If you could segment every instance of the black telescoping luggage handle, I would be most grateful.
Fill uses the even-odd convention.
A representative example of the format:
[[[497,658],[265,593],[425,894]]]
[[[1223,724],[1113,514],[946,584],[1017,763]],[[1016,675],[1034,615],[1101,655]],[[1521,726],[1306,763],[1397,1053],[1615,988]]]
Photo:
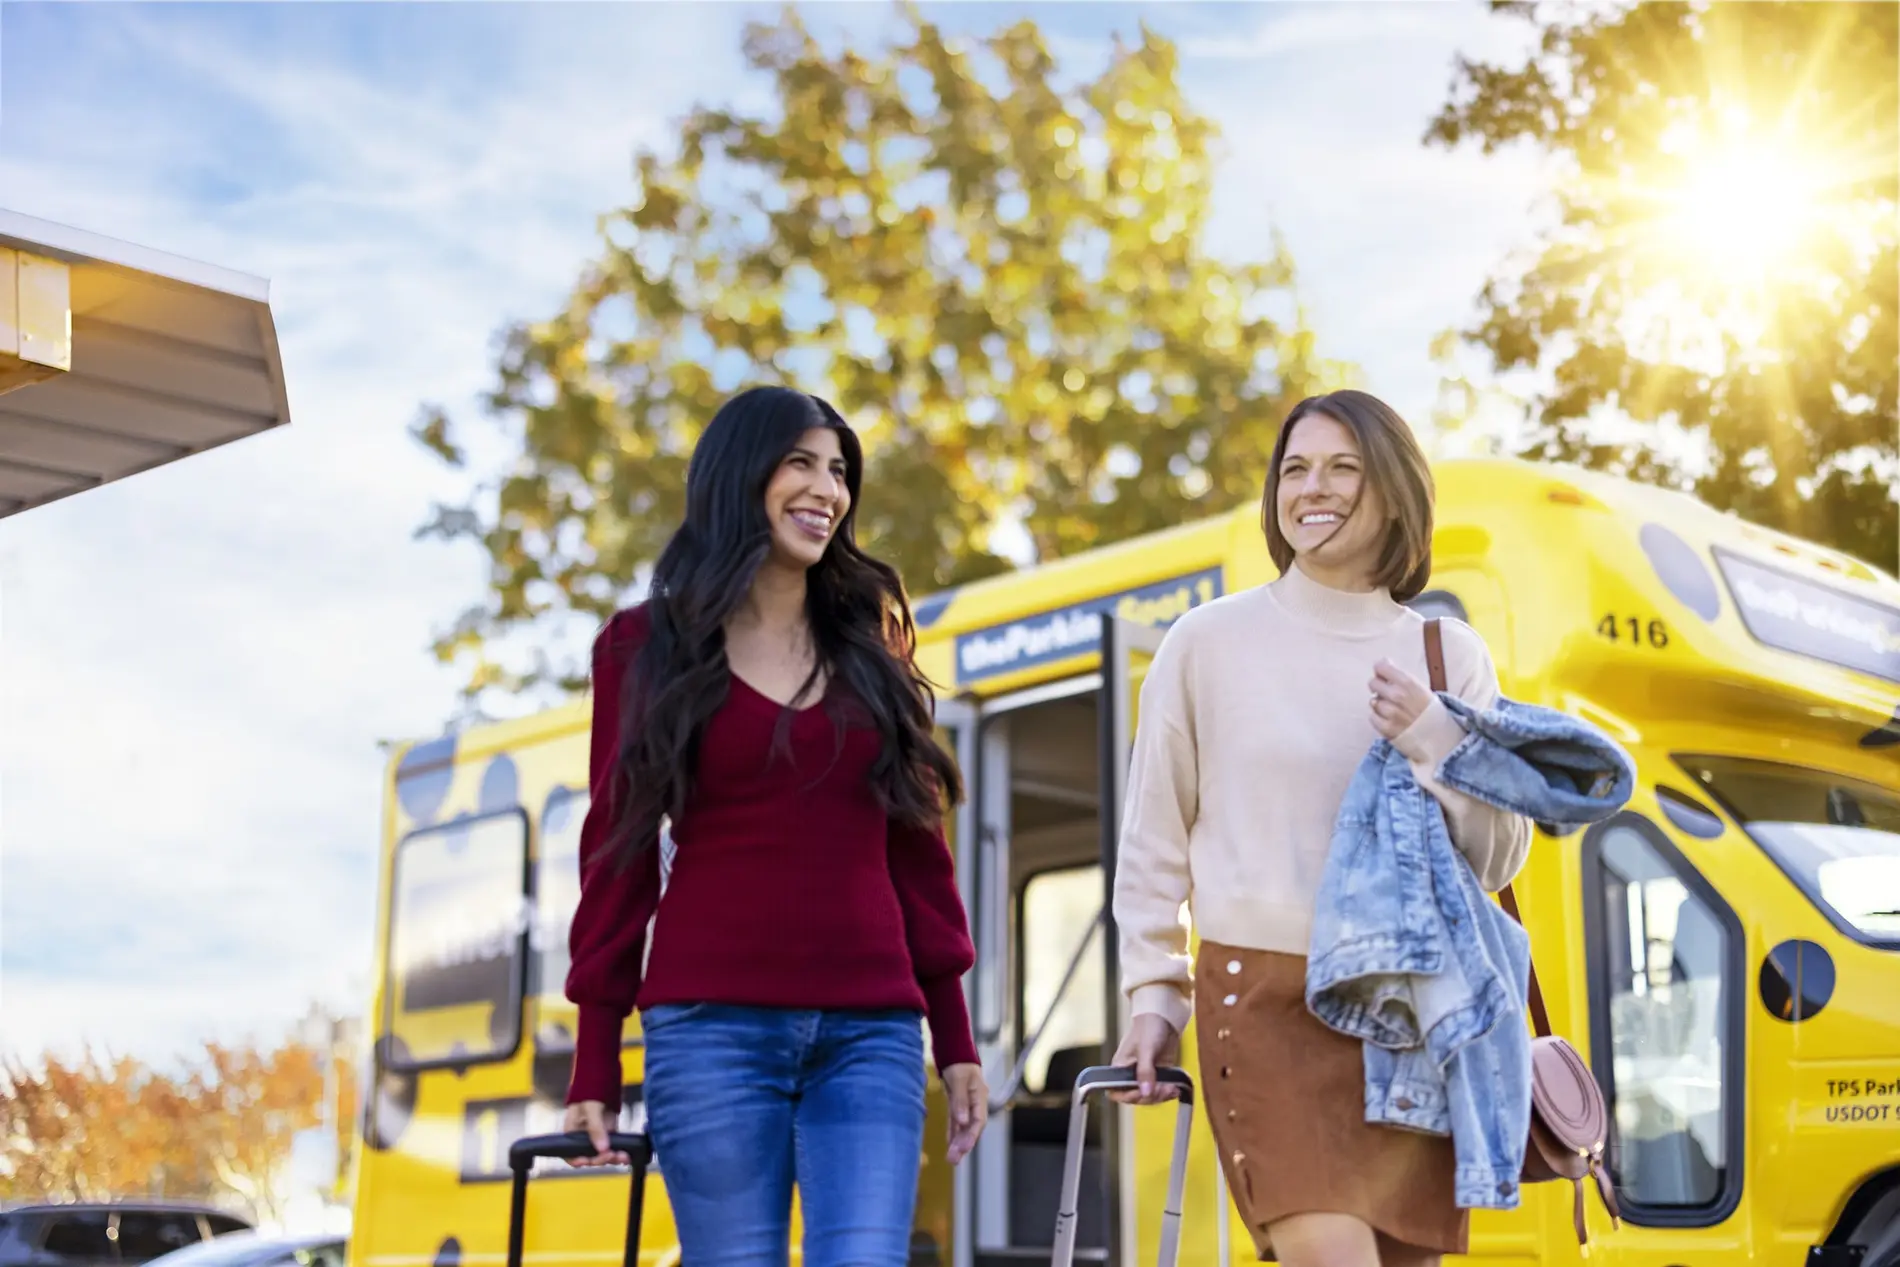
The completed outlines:
[[[1090,1097],[1098,1093],[1138,1089],[1139,1083],[1135,1067],[1097,1066],[1081,1071],[1075,1084],[1050,1267],[1072,1267],[1076,1240],[1081,1166]],[[1170,1166],[1169,1184],[1163,1211],[1157,1267],[1176,1267],[1179,1255],[1179,1235],[1195,1094],[1193,1078],[1183,1069],[1163,1066],[1155,1070],[1155,1082],[1178,1088],[1177,1124]]]
[[[595,1146],[584,1131],[518,1138],[509,1148],[509,1164],[513,1175],[508,1236],[507,1267],[522,1267],[527,1184],[534,1162],[542,1158],[569,1160],[597,1155]],[[631,1179],[623,1267],[638,1267],[645,1181],[652,1154],[650,1139],[646,1135],[614,1132],[608,1135],[608,1150],[625,1154],[631,1162]]]
[[[1137,1071],[1134,1067],[1099,1066],[1086,1069],[1077,1077],[1076,1086],[1078,1097],[1100,1091],[1136,1089],[1139,1085]],[[1179,1100],[1190,1105],[1194,1102],[1194,1083],[1192,1077],[1180,1068],[1161,1066],[1155,1072],[1156,1083],[1179,1087]]]

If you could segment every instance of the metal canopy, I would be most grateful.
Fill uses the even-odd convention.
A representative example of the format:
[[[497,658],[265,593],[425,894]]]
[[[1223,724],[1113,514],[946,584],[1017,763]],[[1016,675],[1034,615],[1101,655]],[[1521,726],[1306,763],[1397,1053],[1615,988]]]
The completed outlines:
[[[0,209],[0,248],[64,265],[69,279],[70,368],[0,394],[0,518],[290,422],[281,358],[265,280]]]

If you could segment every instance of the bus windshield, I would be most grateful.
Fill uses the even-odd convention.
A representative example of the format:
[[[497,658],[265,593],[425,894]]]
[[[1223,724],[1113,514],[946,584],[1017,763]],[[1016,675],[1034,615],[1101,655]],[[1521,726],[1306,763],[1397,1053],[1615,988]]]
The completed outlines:
[[[1811,768],[1733,757],[1683,756],[1677,760],[1838,926],[1864,942],[1900,948],[1900,795],[1870,783]]]

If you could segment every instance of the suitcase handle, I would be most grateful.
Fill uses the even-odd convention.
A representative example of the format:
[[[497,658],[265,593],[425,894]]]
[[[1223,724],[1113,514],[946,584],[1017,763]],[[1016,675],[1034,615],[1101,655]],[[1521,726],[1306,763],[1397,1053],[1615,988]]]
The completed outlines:
[[[1100,1066],[1086,1069],[1078,1075],[1074,1091],[1051,1262],[1052,1267],[1073,1267],[1081,1167],[1090,1097],[1110,1091],[1136,1089],[1139,1085],[1134,1067]],[[1176,1127],[1167,1196],[1164,1204],[1158,1259],[1159,1267],[1174,1267],[1178,1263],[1180,1226],[1195,1095],[1193,1079],[1186,1071],[1172,1066],[1156,1069],[1156,1082],[1179,1088]]]
[[[528,1176],[536,1159],[545,1158],[569,1160],[594,1156],[598,1150],[584,1131],[518,1138],[509,1148],[509,1164],[513,1174],[508,1235],[507,1267],[522,1267]],[[623,1267],[639,1267],[639,1248],[647,1170],[652,1158],[651,1142],[645,1134],[609,1133],[608,1150],[626,1154],[631,1161],[631,1177],[626,1235]]]
[[[520,1138],[509,1148],[509,1163],[512,1170],[531,1169],[533,1161],[541,1158],[568,1160],[594,1156],[598,1151],[585,1132],[577,1131]],[[646,1135],[614,1132],[608,1135],[608,1151],[624,1153],[631,1159],[641,1154],[650,1154],[650,1143]]]
[[[1135,1067],[1100,1066],[1086,1069],[1078,1076],[1076,1084],[1077,1102],[1084,1096],[1098,1092],[1117,1090],[1132,1090],[1139,1086]],[[1192,1105],[1194,1098],[1194,1081],[1184,1070],[1175,1067],[1161,1066],[1154,1071],[1156,1084],[1171,1085],[1179,1088],[1179,1098],[1184,1104]]]

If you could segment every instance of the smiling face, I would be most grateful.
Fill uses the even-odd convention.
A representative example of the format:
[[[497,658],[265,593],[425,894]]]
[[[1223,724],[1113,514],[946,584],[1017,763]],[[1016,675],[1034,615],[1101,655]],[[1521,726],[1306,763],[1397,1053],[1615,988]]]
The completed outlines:
[[[1349,388],[1303,399],[1289,413],[1276,439],[1261,504],[1261,524],[1271,559],[1282,574],[1296,566],[1305,576],[1337,590],[1386,590],[1397,602],[1408,602],[1422,592],[1431,574],[1434,525],[1434,486],[1429,463],[1407,423],[1388,405],[1364,391]]]
[[[781,566],[805,570],[819,563],[850,506],[846,461],[837,432],[827,426],[808,429],[780,462],[765,488],[764,503],[771,534],[771,561]]]
[[[1322,412],[1299,419],[1286,443],[1278,471],[1276,510],[1278,527],[1301,567],[1313,578],[1338,588],[1371,589],[1389,529],[1388,516],[1378,489],[1366,474],[1366,463],[1352,429]]]

